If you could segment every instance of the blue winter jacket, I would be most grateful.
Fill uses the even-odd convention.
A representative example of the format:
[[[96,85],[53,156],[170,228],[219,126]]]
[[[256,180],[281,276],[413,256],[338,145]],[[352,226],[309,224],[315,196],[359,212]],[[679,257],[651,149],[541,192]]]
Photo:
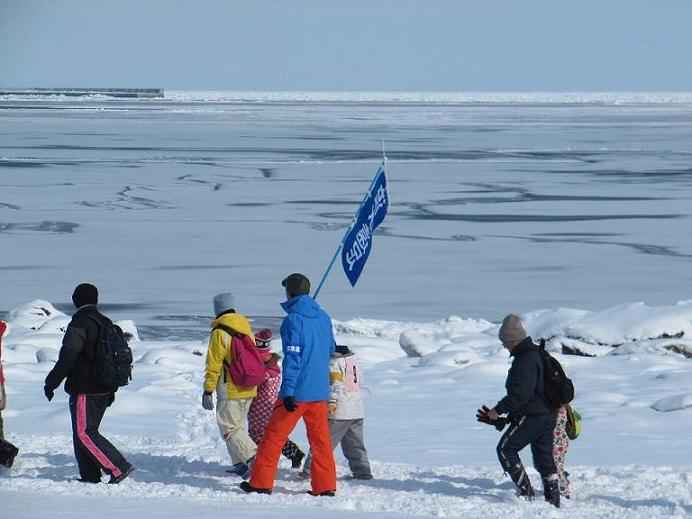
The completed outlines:
[[[309,295],[301,295],[290,298],[280,305],[288,314],[284,319],[280,329],[283,353],[283,376],[279,397],[284,398],[291,395],[299,402],[327,401],[330,393],[329,374],[329,364],[331,356],[335,350],[335,341],[333,336],[331,319]]]

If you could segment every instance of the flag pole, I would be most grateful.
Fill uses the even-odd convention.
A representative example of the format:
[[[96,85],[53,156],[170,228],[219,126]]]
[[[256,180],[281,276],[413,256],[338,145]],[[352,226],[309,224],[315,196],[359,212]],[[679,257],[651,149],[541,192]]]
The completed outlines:
[[[326,280],[339,254],[343,247],[343,244],[350,230],[354,220],[360,209],[365,202],[378,176],[379,168],[378,168],[364,197],[355,213],[351,223],[347,228],[325,272],[322,277],[320,282],[312,298],[316,300],[316,299]],[[386,173],[386,158],[384,145],[384,141],[382,138],[383,154],[383,164]]]

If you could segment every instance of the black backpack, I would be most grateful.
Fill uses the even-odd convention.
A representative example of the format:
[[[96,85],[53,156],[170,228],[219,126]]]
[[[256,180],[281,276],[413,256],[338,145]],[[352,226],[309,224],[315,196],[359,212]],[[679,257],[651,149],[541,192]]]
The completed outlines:
[[[546,403],[551,409],[557,409],[573,400],[574,396],[574,387],[572,382],[566,375],[563,368],[557,359],[556,359],[545,350],[545,339],[541,339],[539,347],[539,352],[543,361],[544,391],[544,395]]]
[[[102,321],[90,316],[88,318],[99,325],[99,338],[92,365],[91,376],[93,381],[103,386],[111,388],[115,391],[120,387],[127,385],[132,378],[132,371],[133,355],[121,328],[105,317]]]

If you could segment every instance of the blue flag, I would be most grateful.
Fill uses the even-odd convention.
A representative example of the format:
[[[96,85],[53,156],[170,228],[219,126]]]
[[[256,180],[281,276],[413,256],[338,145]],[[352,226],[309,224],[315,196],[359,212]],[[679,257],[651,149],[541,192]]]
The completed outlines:
[[[355,286],[366,263],[372,247],[372,240],[374,231],[384,219],[388,211],[389,203],[384,161],[380,166],[362,204],[356,213],[351,227],[343,240],[342,255],[342,263],[344,271],[352,286]]]

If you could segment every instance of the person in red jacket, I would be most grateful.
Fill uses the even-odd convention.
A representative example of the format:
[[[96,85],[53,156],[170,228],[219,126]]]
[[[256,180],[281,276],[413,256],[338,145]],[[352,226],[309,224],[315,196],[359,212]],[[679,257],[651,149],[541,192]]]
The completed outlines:
[[[4,436],[3,421],[1,412],[4,410],[6,403],[6,394],[4,385],[5,381],[2,364],[2,345],[1,347],[2,337],[5,332],[7,327],[5,322],[0,321],[0,440],[4,440]]]
[[[17,447],[5,440],[2,415],[2,410],[4,410],[6,403],[5,378],[4,377],[2,362],[2,338],[7,328],[6,322],[0,321],[0,465],[8,467],[12,466],[15,458],[19,451]]]

